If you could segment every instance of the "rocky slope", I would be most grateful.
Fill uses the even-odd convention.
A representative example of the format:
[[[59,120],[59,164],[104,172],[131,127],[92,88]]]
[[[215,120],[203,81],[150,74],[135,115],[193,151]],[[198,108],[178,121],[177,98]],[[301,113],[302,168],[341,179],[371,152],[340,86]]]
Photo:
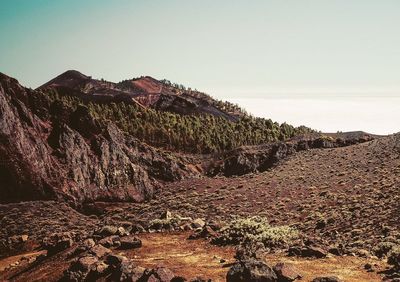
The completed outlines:
[[[14,79],[2,74],[0,74],[0,178],[1,202],[21,200],[46,199],[60,199],[67,200],[75,205],[85,201],[102,200],[125,201],[141,201],[149,199],[162,181],[171,181],[200,174],[193,166],[188,166],[192,161],[183,157],[152,148],[129,136],[124,135],[113,123],[101,124],[93,118],[84,106],[71,113],[63,111],[62,105],[53,104],[48,107],[32,107],[33,103],[38,103],[37,92],[24,88]],[[35,109],[35,114],[30,108]]]
[[[189,115],[210,114],[219,117],[223,117],[229,120],[236,120],[242,113],[229,113],[221,109],[216,106],[217,101],[206,95],[197,91],[182,89],[147,76],[115,83],[102,80],[98,80],[74,70],[69,70],[60,75],[41,86],[37,90],[55,89],[61,93],[79,96],[91,101],[103,101],[107,102],[124,100],[123,101],[132,103],[136,103],[144,107],[151,107],[158,110],[168,111],[180,114]]]
[[[124,218],[130,218],[139,221],[145,221],[159,216],[159,210],[169,210],[185,216],[205,218],[209,220],[229,220],[234,216],[246,217],[255,215],[264,216],[274,225],[288,224],[295,227],[303,234],[322,244],[325,248],[341,246],[350,253],[370,252],[380,243],[400,243],[399,207],[400,191],[400,135],[399,134],[345,147],[302,151],[289,156],[267,171],[231,177],[220,177],[185,180],[166,185],[162,191],[147,204],[119,205],[117,211],[112,207],[101,204],[108,218],[115,218],[117,214]]]
[[[286,142],[276,142],[255,146],[243,146],[223,154],[219,158],[221,159],[215,161],[208,171],[209,175],[223,174],[224,176],[243,175],[249,173],[263,172],[271,168],[284,159],[297,152],[313,149],[322,149],[344,147],[373,140],[375,137],[369,134],[363,132],[351,133],[342,134],[311,134],[307,136],[298,136]]]
[[[399,188],[400,170],[400,134],[380,137],[360,132],[329,134],[312,133],[294,137],[289,140],[254,146],[244,146],[220,153],[200,156],[167,151],[150,146],[122,131],[117,122],[119,107],[124,108],[125,104],[112,104],[118,111],[112,112],[113,122],[106,118],[95,118],[88,103],[69,101],[70,95],[86,97],[87,101],[123,99],[162,111],[171,111],[186,115],[200,112],[224,117],[212,101],[198,93],[191,96],[184,92],[173,92],[175,88],[166,83],[165,90],[160,90],[158,81],[148,77],[116,84],[92,79],[77,72],[69,71],[37,90],[25,89],[13,78],[0,74],[0,212],[0,280],[24,281],[31,280],[58,281],[126,281],[185,281],[178,274],[191,279],[200,274],[220,280],[236,281],[235,275],[254,273],[271,276],[272,281],[280,281],[274,276],[282,274],[282,261],[299,265],[305,281],[328,281],[314,277],[332,273],[348,281],[378,281],[384,273],[388,279],[400,278]],[[253,247],[263,244],[264,261],[260,260],[257,248],[250,262],[238,248],[234,261],[232,248],[223,249],[214,244],[244,244],[244,237],[258,242]],[[65,103],[59,99],[48,99],[51,88],[67,92]],[[133,112],[137,123],[145,112]],[[157,266],[160,260],[172,269]],[[278,262],[273,269],[265,263]],[[390,268],[382,260],[387,255]],[[201,268],[192,267],[195,263],[202,264]]]

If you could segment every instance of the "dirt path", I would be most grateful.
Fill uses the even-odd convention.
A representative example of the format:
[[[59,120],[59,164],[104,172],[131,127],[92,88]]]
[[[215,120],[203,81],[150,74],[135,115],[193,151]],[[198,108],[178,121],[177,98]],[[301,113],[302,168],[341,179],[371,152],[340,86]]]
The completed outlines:
[[[26,263],[31,259],[33,259],[38,256],[42,254],[46,253],[46,251],[39,251],[37,252],[32,252],[23,254],[0,259],[0,272],[4,271],[7,268],[11,266],[17,266],[21,264],[22,261],[22,263]]]

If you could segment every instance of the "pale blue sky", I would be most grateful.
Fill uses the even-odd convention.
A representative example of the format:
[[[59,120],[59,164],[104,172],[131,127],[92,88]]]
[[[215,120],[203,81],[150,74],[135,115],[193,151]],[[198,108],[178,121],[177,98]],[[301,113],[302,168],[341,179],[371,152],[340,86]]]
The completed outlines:
[[[400,95],[400,0],[345,0],[207,1],[177,1],[35,0],[0,0],[0,71],[15,77],[27,86],[36,87],[67,69],[76,69],[94,77],[117,81],[142,75],[149,75],[159,78],[166,78],[210,93],[218,97],[260,96],[277,93],[314,93],[321,96],[327,93],[365,93]]]

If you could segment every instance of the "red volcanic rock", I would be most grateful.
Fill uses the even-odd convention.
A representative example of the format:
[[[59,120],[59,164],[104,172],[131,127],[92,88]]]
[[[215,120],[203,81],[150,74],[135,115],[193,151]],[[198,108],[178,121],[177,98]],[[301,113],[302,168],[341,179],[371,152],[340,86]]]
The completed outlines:
[[[301,279],[302,276],[300,275],[298,270],[292,264],[286,263],[281,262],[281,263],[276,264],[273,268],[278,277],[278,280],[282,282],[289,282],[293,281],[297,279]]]
[[[141,201],[153,197],[154,189],[160,185],[160,181],[171,181],[194,175],[192,171],[186,167],[181,158],[146,145],[134,138],[126,135],[113,123],[101,124],[93,118],[86,107],[80,106],[72,112],[61,105],[44,101],[44,94],[23,87],[13,78],[0,73],[0,184],[0,201],[5,202],[21,200],[50,199],[65,199],[76,206],[85,201]],[[60,79],[49,82],[47,86],[64,84],[70,86],[80,85],[91,78],[75,72],[68,72]]]

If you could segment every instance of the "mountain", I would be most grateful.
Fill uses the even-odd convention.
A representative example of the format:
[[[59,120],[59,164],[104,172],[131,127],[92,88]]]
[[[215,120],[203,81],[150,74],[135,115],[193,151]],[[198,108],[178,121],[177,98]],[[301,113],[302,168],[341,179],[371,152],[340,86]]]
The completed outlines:
[[[0,73],[0,179],[1,202],[42,199],[57,199],[67,201],[74,205],[87,201],[99,200],[118,201],[142,201],[151,197],[162,181],[170,181],[200,174],[197,170],[189,166],[192,160],[172,153],[168,153],[149,146],[132,137],[125,134],[114,124],[110,122],[101,123],[92,117],[85,106],[79,106],[72,110],[63,108],[62,104],[56,102],[50,103],[42,92],[28,89],[21,86],[18,81]],[[72,87],[81,87],[88,78],[77,73],[72,73],[75,80],[63,80]]]
[[[216,106],[236,109],[228,103],[219,103],[207,95],[179,89],[171,83],[158,81],[149,77],[115,83],[93,79],[76,71],[67,71],[35,90],[27,89],[12,78],[0,73],[0,160],[1,202],[44,199],[56,199],[66,201],[77,207],[85,202],[98,201],[144,201],[152,198],[158,189],[166,182],[219,174],[230,176],[265,170],[294,152],[305,149],[346,146],[350,144],[368,141],[368,138],[353,138],[351,142],[334,139],[321,145],[317,139],[326,138],[305,127],[296,128],[287,124],[278,124],[269,120],[252,117],[242,113],[242,117],[218,110]],[[115,99],[124,95],[125,99]],[[310,140],[303,144],[306,137]]]
[[[122,101],[134,103],[144,107],[150,107],[159,110],[168,111],[181,114],[191,115],[210,114],[219,117],[223,117],[231,121],[235,121],[243,114],[239,111],[235,111],[227,112],[216,106],[218,102],[207,95],[199,92],[185,89],[183,86],[175,86],[166,80],[160,81],[148,76],[127,80],[117,83],[94,79],[75,70],[69,70],[46,83],[38,88],[38,90],[54,89],[62,93],[67,93],[70,95],[76,95],[91,101]]]
[[[383,274],[389,279],[398,276],[400,247],[399,224],[400,135],[376,136],[361,131],[328,134],[250,116],[235,105],[218,101],[207,95],[169,82],[146,77],[115,83],[93,79],[76,71],[68,71],[35,90],[25,88],[15,79],[0,73],[0,281],[178,281],[196,279],[200,273],[216,281],[223,281],[247,268],[270,281],[282,281],[275,278],[289,272],[291,281],[301,273],[304,281],[326,281],[315,277],[333,273],[348,281],[379,281]],[[290,268],[289,260],[300,269]],[[240,281],[250,281],[251,277],[245,277]],[[273,268],[266,264],[278,262]]]
[[[160,81],[147,77],[123,81],[119,83],[106,82],[102,80],[95,80],[76,71],[68,71],[36,89],[51,103],[57,102],[70,112],[76,110],[77,105],[85,105],[95,118],[103,121],[108,120],[113,121],[120,129],[129,134],[152,146],[159,147],[169,150],[192,153],[215,153],[233,149],[242,145],[255,145],[290,138],[298,134],[312,132],[310,128],[302,127],[296,128],[285,123],[279,124],[269,119],[256,118],[247,114],[236,105],[226,102],[218,101],[206,94],[188,89],[181,85],[174,84],[166,80]],[[54,112],[57,120],[62,119],[59,113],[63,111],[59,109]]]

